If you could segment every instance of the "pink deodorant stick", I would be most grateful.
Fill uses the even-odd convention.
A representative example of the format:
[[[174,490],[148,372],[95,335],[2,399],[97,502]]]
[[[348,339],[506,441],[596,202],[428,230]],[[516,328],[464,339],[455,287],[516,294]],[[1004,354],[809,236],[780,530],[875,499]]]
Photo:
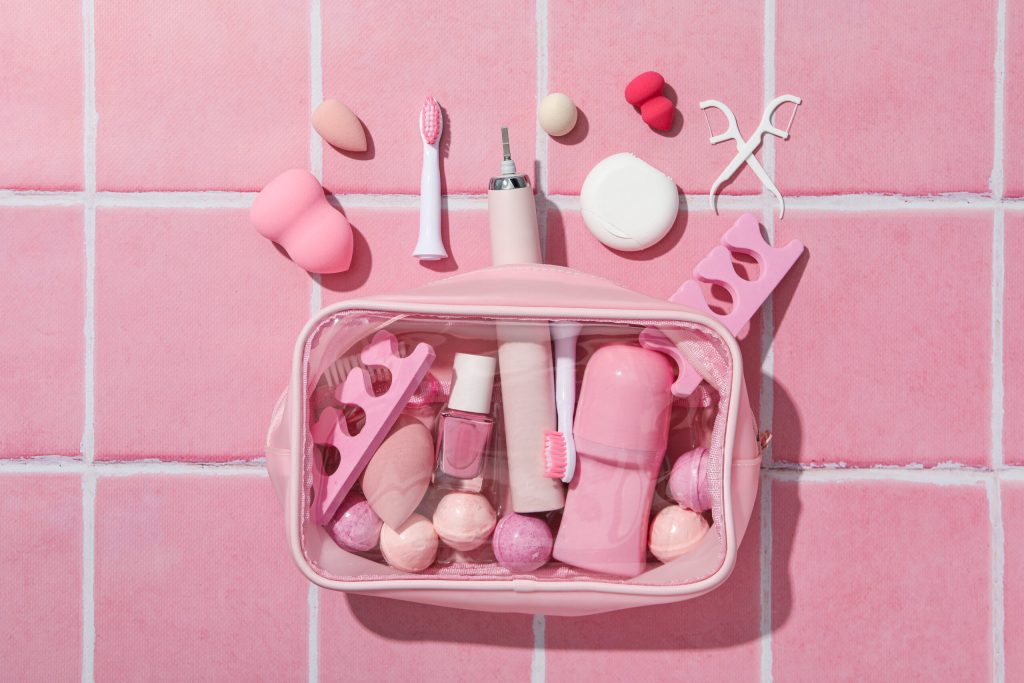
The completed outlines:
[[[635,576],[645,570],[648,526],[655,482],[667,444],[672,402],[671,386],[674,378],[671,364],[663,354],[630,345],[608,345],[595,352],[586,366],[575,416],[574,434],[578,458],[576,474],[570,484],[563,515],[553,551],[554,559],[588,570],[627,577]]]

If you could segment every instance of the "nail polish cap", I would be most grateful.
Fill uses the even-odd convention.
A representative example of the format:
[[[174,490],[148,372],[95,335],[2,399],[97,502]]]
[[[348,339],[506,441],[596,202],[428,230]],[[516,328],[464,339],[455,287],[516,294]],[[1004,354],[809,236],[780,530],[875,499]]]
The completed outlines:
[[[488,356],[460,353],[455,353],[453,368],[454,376],[448,406],[451,409],[481,414],[489,414],[491,409],[491,398],[497,359]]]

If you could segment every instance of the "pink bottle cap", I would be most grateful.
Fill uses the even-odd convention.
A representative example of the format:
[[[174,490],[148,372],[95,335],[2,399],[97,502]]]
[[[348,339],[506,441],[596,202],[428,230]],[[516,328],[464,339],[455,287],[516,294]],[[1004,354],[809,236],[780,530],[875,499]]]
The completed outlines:
[[[608,449],[620,449],[630,452],[661,454],[666,448],[672,401],[672,395],[669,389],[674,379],[672,366],[664,355],[635,346],[618,344],[605,346],[596,351],[590,359],[585,372],[576,413],[574,435],[577,442],[584,441]],[[592,448],[587,451],[593,455],[599,454]]]

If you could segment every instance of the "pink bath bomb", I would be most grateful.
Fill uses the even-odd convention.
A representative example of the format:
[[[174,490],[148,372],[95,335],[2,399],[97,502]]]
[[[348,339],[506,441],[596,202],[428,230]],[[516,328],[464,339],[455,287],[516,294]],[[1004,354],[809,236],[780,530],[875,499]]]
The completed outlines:
[[[670,497],[682,506],[698,512],[706,511],[711,509],[712,503],[708,485],[708,450],[704,448],[697,448],[679,456],[672,467],[668,482],[668,490]]]
[[[669,562],[692,550],[700,541],[708,531],[709,525],[703,515],[678,505],[674,505],[665,508],[658,513],[651,524],[649,546],[652,553],[661,562]]]
[[[344,500],[335,515],[326,527],[327,533],[342,549],[355,552],[363,552],[371,550],[378,545],[383,522],[373,510],[365,498],[359,492],[351,492]]]
[[[521,514],[511,513],[500,520],[495,529],[492,543],[495,556],[500,565],[514,572],[522,573],[534,571],[548,562],[552,554],[553,538],[549,526],[541,519]]]
[[[388,564],[400,570],[408,572],[419,572],[430,566],[436,558],[438,547],[438,538],[430,521],[421,515],[413,514],[396,530],[386,525],[382,527],[380,539],[380,550]]]
[[[433,518],[434,529],[443,541],[449,546],[457,550],[466,551],[477,548],[485,542],[495,527],[496,517],[495,512],[488,499],[479,493],[453,492],[444,496],[436,507]]]

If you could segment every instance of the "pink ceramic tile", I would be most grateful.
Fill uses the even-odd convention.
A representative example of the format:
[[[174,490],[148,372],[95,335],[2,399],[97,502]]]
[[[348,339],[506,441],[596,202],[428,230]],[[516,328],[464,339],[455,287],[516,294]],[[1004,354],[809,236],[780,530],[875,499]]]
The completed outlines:
[[[795,213],[776,225],[777,240],[800,238],[809,251],[802,278],[785,281],[775,297],[774,377],[789,400],[775,404],[774,459],[807,463],[840,462],[857,465],[920,463],[929,466],[951,461],[979,466],[987,463],[990,448],[991,336],[991,249],[992,219],[990,212],[904,212],[894,213]]]
[[[759,604],[759,515],[755,512],[741,546],[736,568],[725,584],[709,594],[692,600],[655,607],[634,609],[580,618],[548,618],[546,629],[546,667],[551,681],[594,680],[679,681],[683,680],[742,682],[759,680],[760,661]]]
[[[956,191],[987,192],[993,157],[994,54],[996,33],[995,0],[972,3],[969,11],[957,0],[942,0],[926,3],[852,3],[839,1],[800,0],[778,3],[776,30],[776,91],[804,97],[790,141],[777,148],[777,177],[784,194],[883,192],[917,195]]]
[[[1009,196],[1020,197],[1024,196],[1024,4],[1017,2],[1008,2],[1006,6],[1005,81],[1004,104],[1004,165],[1005,193]]]
[[[986,494],[983,486],[942,486],[877,481],[840,483],[778,482],[773,487],[772,638],[772,675],[776,681],[819,681],[826,679],[857,681],[933,680],[989,680],[992,671],[990,531]]]
[[[98,112],[97,171],[99,189],[117,190],[202,189],[254,190],[288,168],[308,164],[309,96],[309,10],[306,1],[268,2],[169,3],[157,0],[126,3],[96,3],[96,104]]]
[[[0,318],[4,332],[0,336],[0,358],[4,359],[0,380],[0,457],[21,457],[37,455],[77,455],[80,451],[83,421],[84,305],[84,253],[81,208],[0,207]]]
[[[82,576],[82,487],[78,476],[6,474],[0,477],[0,600],[0,677],[14,681],[77,681],[81,678]]]
[[[355,245],[352,268],[346,273],[322,276],[323,304],[369,295],[405,291],[461,271],[470,271],[491,265],[490,243],[486,210],[476,210],[443,212],[442,217],[442,235],[450,258],[435,262],[420,262],[411,255],[416,242],[419,220],[418,209],[353,208],[344,210],[355,231]]]
[[[0,187],[67,190],[81,188],[83,183],[83,92],[82,5],[79,0],[46,0],[32,3],[4,3],[0,10],[0,85],[0,147]]]
[[[366,679],[450,683],[462,681],[479,681],[484,674],[490,682],[530,680],[533,638],[530,615],[484,613],[429,606],[388,599],[346,594],[321,590],[320,596],[319,667],[321,682]]]
[[[1012,482],[1003,482],[1001,489],[1003,528],[1005,543],[1004,570],[1004,649],[1006,660],[1006,681],[1014,681],[1024,679],[1024,589],[1024,583],[1020,575],[1020,568],[1024,566],[1024,483],[1017,481]]]
[[[1013,211],[1005,214],[1005,244],[1004,248],[1005,296],[1003,307],[1003,373],[1004,395],[1004,429],[1003,440],[1004,462],[1024,465],[1024,265],[1024,212]]]
[[[246,211],[225,209],[185,210],[100,209],[97,216],[95,305],[96,325],[96,457],[110,459],[159,457],[172,459],[225,460],[260,456],[271,410],[288,380],[293,344],[308,314],[309,277],[250,227]]]
[[[548,213],[547,262],[567,266],[606,278],[631,289],[661,299],[670,297],[692,274],[693,267],[708,254],[739,216],[739,212],[724,212],[719,217],[710,212],[681,212],[673,228],[663,240],[650,249],[639,252],[620,252],[606,248],[589,232],[577,211],[554,209]],[[761,318],[759,313],[751,322],[750,329],[740,342],[744,360],[747,387],[756,409],[761,373]],[[753,277],[757,269],[743,266],[745,276]],[[717,289],[711,295],[719,308],[722,304]]]
[[[281,520],[281,509],[266,478],[174,475],[100,478],[97,486],[95,559],[95,670],[97,680],[169,680],[212,681],[233,680],[304,681],[307,677],[307,585],[291,561]]]
[[[552,2],[549,11],[549,91],[570,94],[582,115],[573,133],[548,141],[549,191],[558,194],[578,194],[586,174],[601,158],[628,150],[672,177],[686,193],[704,193],[737,152],[734,142],[710,146],[707,125],[698,104],[703,99],[717,99],[727,104],[736,116],[741,133],[750,136],[759,122],[763,101],[763,8],[737,0],[708,5],[676,3],[671,0],[617,0],[601,4],[601,11],[593,11],[589,4],[578,2]],[[662,73],[677,102],[676,126],[666,134],[650,129],[624,97],[624,89],[632,78],[650,69]],[[758,193],[762,187],[749,169],[744,168],[725,193]],[[725,131],[725,119],[711,114],[716,134]]]
[[[368,132],[369,147],[366,153],[346,154],[324,146],[324,171],[327,184],[334,191],[369,193],[418,193],[422,157],[419,118],[425,96],[434,95],[444,111],[442,190],[451,193],[485,193],[488,177],[498,174],[501,158],[500,126],[509,127],[513,156],[521,171],[534,175],[536,83],[535,12],[533,3],[505,3],[499,7],[486,3],[409,4],[397,12],[391,4],[361,0],[322,0],[324,97],[341,99],[359,116]]]

